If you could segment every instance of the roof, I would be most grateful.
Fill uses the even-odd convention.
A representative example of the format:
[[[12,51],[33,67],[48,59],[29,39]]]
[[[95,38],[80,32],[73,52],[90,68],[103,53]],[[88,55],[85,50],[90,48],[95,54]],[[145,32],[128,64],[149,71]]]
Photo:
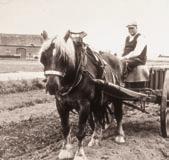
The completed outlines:
[[[165,58],[169,58],[169,55],[161,55],[161,54],[157,57]]]
[[[0,45],[4,45],[19,46],[41,46],[42,42],[42,37],[39,35],[18,34],[8,34],[0,33]]]

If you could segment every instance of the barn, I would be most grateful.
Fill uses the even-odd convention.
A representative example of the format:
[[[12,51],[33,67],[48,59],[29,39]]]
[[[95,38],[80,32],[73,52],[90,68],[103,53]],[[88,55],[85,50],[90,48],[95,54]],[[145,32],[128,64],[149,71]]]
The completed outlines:
[[[10,58],[27,59],[36,59],[37,56],[42,43],[42,37],[39,35],[14,34],[10,34],[0,33],[0,58]]]

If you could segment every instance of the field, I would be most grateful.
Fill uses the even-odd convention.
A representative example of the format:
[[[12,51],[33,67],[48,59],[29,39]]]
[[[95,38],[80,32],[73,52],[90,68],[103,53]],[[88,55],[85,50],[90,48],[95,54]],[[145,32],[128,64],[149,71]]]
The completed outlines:
[[[26,71],[33,72],[38,72],[43,71],[43,67],[40,63],[39,61],[31,60],[33,61],[29,60],[31,61],[25,60],[18,60],[20,59],[16,60],[18,59],[14,60],[4,59],[0,59],[0,73],[8,73],[21,71],[28,72]]]
[[[54,97],[46,94],[43,86],[41,89],[34,88],[26,90],[19,90],[13,93],[9,92],[4,94],[0,94],[0,159],[5,160],[54,160],[58,160],[57,156],[62,143],[62,137],[59,117],[58,116],[55,105]],[[87,142],[88,144],[91,131],[89,130],[85,140],[85,152],[89,160],[144,160],[164,160],[169,159],[169,139],[162,138],[160,134],[159,110],[159,106],[157,105],[150,104],[147,110],[149,114],[142,113],[139,111],[127,108],[124,108],[124,128],[126,136],[126,143],[121,145],[114,142],[115,132],[114,125],[104,133],[104,138],[101,143],[101,146],[96,146],[91,148],[87,147]],[[2,66],[1,73],[6,72],[30,71],[38,72],[43,70],[42,66],[33,61],[18,61],[2,60],[0,62],[0,66]],[[77,114],[71,114],[71,121],[75,129],[77,123]],[[23,83],[19,81],[14,86],[15,88],[21,87],[18,83]],[[78,142],[74,139],[74,145]],[[8,81],[4,83],[11,83]],[[3,64],[9,64],[6,66]]]

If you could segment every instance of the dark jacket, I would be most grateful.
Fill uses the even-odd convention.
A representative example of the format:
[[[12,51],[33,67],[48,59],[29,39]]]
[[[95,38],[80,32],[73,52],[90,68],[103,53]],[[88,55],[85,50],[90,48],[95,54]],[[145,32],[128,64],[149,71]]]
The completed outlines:
[[[126,38],[125,44],[124,51],[122,56],[126,56],[127,55],[131,52],[134,51],[135,47],[136,49],[137,41],[138,37],[142,35],[140,33],[136,33],[138,34],[132,39],[134,40],[130,41],[129,42],[130,38],[128,35]],[[147,58],[147,45],[146,45],[141,53],[137,56],[136,57],[145,62],[146,62]]]

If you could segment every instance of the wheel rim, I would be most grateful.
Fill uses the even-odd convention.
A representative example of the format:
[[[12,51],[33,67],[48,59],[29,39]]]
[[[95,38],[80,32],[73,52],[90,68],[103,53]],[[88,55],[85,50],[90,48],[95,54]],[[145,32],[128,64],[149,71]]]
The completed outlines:
[[[161,106],[160,110],[161,110],[160,116],[161,120],[161,132],[163,137],[168,137],[169,135],[169,110],[168,106],[167,101],[169,98],[169,82],[168,84],[169,80],[169,70],[167,70],[165,74],[165,76],[163,86],[161,101]]]
[[[165,118],[166,116],[166,123],[165,121],[166,125],[166,134],[168,138],[169,134],[169,107],[168,109],[167,107],[166,112]]]

